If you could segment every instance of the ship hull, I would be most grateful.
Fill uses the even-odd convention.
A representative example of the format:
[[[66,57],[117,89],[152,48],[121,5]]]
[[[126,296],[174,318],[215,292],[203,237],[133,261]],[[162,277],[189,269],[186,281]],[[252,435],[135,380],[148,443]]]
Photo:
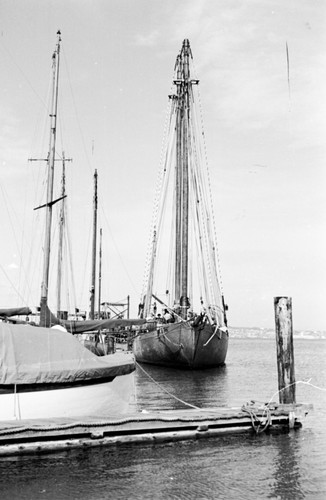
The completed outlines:
[[[141,333],[134,338],[133,349],[136,361],[144,363],[186,369],[203,369],[216,367],[224,365],[228,347],[228,333],[208,324],[200,327],[194,327],[186,323],[174,323],[172,324],[158,325],[156,329]]]
[[[16,390],[0,387],[0,421],[7,420],[60,418],[76,418],[88,416],[108,417],[121,415],[128,411],[129,405],[134,392],[134,372],[128,374],[117,376],[113,380],[104,382],[87,384],[78,386],[73,385],[62,388],[57,384],[42,391],[42,387],[35,391],[35,387],[25,388],[17,386]]]

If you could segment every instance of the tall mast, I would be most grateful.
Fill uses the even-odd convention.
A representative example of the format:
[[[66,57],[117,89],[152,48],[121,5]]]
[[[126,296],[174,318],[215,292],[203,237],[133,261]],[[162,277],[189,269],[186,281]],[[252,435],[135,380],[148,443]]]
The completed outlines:
[[[177,69],[177,80],[173,82],[177,85],[177,97],[176,120],[176,186],[176,217],[175,224],[176,222],[175,253],[175,301],[178,305],[180,303],[181,289],[181,221],[182,223],[181,214],[182,192],[182,172],[181,168],[182,162],[182,105],[182,90],[181,86],[182,80],[182,61],[181,54],[179,54],[176,61]]]
[[[93,233],[92,256],[92,273],[91,278],[90,301],[90,307],[89,318],[94,319],[95,294],[96,270],[96,248],[97,226],[97,178],[98,176],[97,171],[95,168],[94,179],[94,187],[93,210]]]
[[[189,55],[190,49],[189,40],[184,40],[183,45],[183,82],[184,90],[182,99],[183,103],[182,140],[183,138],[182,177],[182,207],[181,211],[182,225],[182,243],[181,266],[181,295],[180,299],[181,311],[181,317],[186,319],[187,315],[187,310],[189,306],[188,277],[188,238],[189,226],[188,222],[189,218],[189,164],[188,140],[189,122]]]
[[[40,326],[46,326],[47,320],[48,287],[49,279],[50,254],[52,214],[53,198],[54,171],[56,144],[56,133],[57,115],[58,97],[59,67],[61,35],[60,30],[57,33],[57,45],[52,57],[53,82],[52,89],[51,111],[50,118],[51,123],[49,149],[47,164],[48,175],[47,188],[46,215],[46,223],[44,248],[43,277],[41,287],[40,316]]]
[[[189,306],[188,275],[188,255],[189,211],[189,153],[188,149],[189,131],[189,112],[191,85],[198,82],[190,80],[189,65],[189,58],[191,55],[189,40],[185,39],[183,42],[182,48],[176,62],[177,70],[177,79],[173,82],[177,87],[177,104],[176,127],[177,140],[176,141],[176,229],[175,272],[175,302],[181,306],[181,317],[185,319],[187,315],[187,310]]]
[[[61,203],[59,219],[59,234],[58,257],[58,264],[57,287],[57,317],[60,317],[61,311],[61,294],[62,272],[63,248],[63,239],[66,220],[65,221],[66,213],[65,199],[66,197],[66,187],[65,179],[66,181],[65,166],[67,161],[72,161],[72,158],[65,158],[65,154],[66,153],[62,152],[62,168],[61,191],[61,198],[60,196]]]
[[[58,265],[57,288],[57,317],[60,317],[61,305],[61,293],[62,271],[62,266],[63,244],[63,234],[65,222],[65,155],[63,151],[62,156],[62,185],[61,194],[62,198],[60,210],[59,223],[59,236],[58,259]]]
[[[100,236],[99,255],[99,279],[98,298],[98,317],[100,320],[101,302],[101,291],[102,271],[102,228],[100,228]]]

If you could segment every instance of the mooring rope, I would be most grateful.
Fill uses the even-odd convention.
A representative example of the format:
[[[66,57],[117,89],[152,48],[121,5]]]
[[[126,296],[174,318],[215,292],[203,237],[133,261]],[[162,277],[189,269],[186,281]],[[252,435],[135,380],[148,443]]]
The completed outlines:
[[[255,401],[251,401],[251,405],[247,404],[242,406],[242,410],[250,415],[252,423],[253,428],[257,434],[263,432],[272,424],[271,417],[271,413],[272,405],[278,404],[273,401],[274,397],[293,385],[297,385],[301,384],[310,386],[318,390],[326,391],[326,388],[319,387],[315,385],[310,383],[311,378],[307,381],[297,381],[288,385],[281,389],[275,392],[270,399],[268,403],[261,403],[263,404],[263,411],[261,416],[257,416],[256,412],[253,410],[255,409],[254,405]],[[262,408],[255,408],[258,409],[262,409]]]
[[[322,391],[326,391],[326,388],[319,387],[315,385],[310,383],[310,381],[313,379],[311,378],[306,381],[297,381],[288,385],[281,389],[275,392],[269,401],[269,403],[268,404],[272,402],[273,398],[278,394],[290,387],[294,385],[298,385],[301,384],[310,386],[314,388]]]
[[[257,434],[264,432],[272,423],[271,414],[270,408],[266,405],[263,412],[262,416],[258,416],[256,412],[254,411],[254,407],[247,404],[242,406],[242,411],[249,414],[250,418],[251,418],[252,426],[256,433]],[[266,412],[266,417],[265,415]]]
[[[157,382],[155,380],[137,361],[136,364],[146,375],[150,380],[156,384],[159,388],[165,392],[171,397],[177,400],[185,405],[195,409],[197,410],[201,410],[202,409],[198,407],[189,403],[188,403],[174,395],[166,389],[163,387]]]

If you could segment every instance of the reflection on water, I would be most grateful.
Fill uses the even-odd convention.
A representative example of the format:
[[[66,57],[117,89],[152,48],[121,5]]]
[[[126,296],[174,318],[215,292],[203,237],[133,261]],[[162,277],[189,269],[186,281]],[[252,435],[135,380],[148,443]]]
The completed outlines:
[[[326,432],[324,423],[326,415],[326,392],[317,390],[307,385],[298,385],[297,390],[297,401],[314,403],[314,409],[305,420],[303,429],[289,433],[232,436],[156,445],[123,446],[72,451],[55,455],[0,459],[0,500],[25,499],[72,499],[85,500],[122,499],[206,499],[249,500],[264,499],[299,500],[303,499],[324,500],[326,496]],[[239,406],[253,399],[257,401],[269,401],[277,389],[275,342],[268,340],[239,339],[231,341],[226,366],[208,371],[192,372],[142,365],[148,375],[137,367],[136,380],[136,400],[134,404],[140,410],[187,408],[182,401],[201,407],[228,406]],[[326,341],[298,341],[294,344],[297,381],[311,379],[314,384],[321,387],[325,386],[325,365]]]
[[[284,434],[282,439],[277,439],[275,448],[276,448],[277,453],[274,461],[273,474],[275,480],[273,485],[274,495],[276,498],[280,498],[284,497],[290,499],[299,500],[306,497],[302,489],[300,473],[300,444],[297,438],[296,439],[292,439],[293,434]]]
[[[190,406],[203,407],[227,406],[228,396],[228,387],[227,366],[206,370],[190,371],[186,371],[170,368],[165,368],[143,364],[137,366],[136,385],[136,404],[137,410],[152,410],[183,409],[189,408]]]

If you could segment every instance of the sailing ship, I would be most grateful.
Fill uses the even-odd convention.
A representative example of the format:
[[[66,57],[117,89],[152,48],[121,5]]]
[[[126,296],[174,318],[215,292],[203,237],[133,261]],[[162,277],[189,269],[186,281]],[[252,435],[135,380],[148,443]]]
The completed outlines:
[[[170,97],[169,124],[164,157],[158,179],[158,184],[151,235],[151,246],[148,255],[148,263],[138,315],[148,321],[134,339],[133,351],[138,362],[179,368],[202,369],[224,365],[228,347],[228,335],[226,311],[220,276],[208,168],[203,168],[201,160],[206,157],[205,145],[201,143],[205,135],[201,129],[201,119],[197,97],[199,80],[192,77],[192,55],[189,40],[185,39],[176,60],[173,84],[176,90]],[[163,313],[157,313],[160,306]]]
[[[0,419],[15,419],[66,417],[76,417],[84,415],[98,415],[104,411],[105,416],[120,415],[127,410],[134,388],[135,359],[131,353],[115,353],[99,358],[92,353],[67,331],[60,327],[48,328],[52,325],[57,325],[61,322],[51,312],[48,306],[49,272],[50,260],[52,212],[54,204],[63,199],[67,194],[62,194],[57,200],[53,200],[54,172],[56,149],[56,130],[58,99],[59,65],[61,34],[58,30],[56,47],[52,59],[53,81],[52,95],[50,143],[47,165],[48,170],[46,203],[37,208],[46,209],[46,220],[43,271],[43,279],[41,289],[40,314],[40,326],[8,324],[0,322]],[[8,315],[11,311],[3,311]]]

